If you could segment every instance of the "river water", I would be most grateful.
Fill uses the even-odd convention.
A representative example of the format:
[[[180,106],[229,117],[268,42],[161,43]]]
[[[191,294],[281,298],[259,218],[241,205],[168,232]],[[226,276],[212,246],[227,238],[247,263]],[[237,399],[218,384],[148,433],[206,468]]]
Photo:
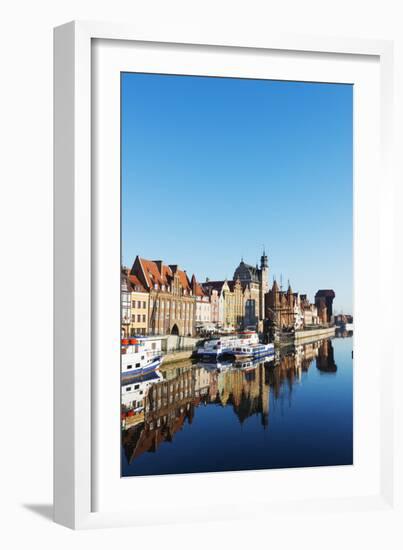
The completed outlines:
[[[127,476],[276,468],[346,465],[353,463],[353,368],[352,349],[353,337],[349,337],[324,340],[283,350],[272,360],[238,366],[229,363],[215,364],[184,362],[163,368],[158,372],[122,387],[122,475]]]

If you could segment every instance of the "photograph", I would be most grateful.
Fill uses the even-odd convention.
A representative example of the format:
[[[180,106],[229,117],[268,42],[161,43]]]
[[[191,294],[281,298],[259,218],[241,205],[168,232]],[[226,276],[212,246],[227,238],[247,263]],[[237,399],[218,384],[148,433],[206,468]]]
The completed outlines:
[[[120,284],[121,309],[121,418],[121,477],[156,475],[353,465],[353,85],[229,77],[120,72],[121,247]]]

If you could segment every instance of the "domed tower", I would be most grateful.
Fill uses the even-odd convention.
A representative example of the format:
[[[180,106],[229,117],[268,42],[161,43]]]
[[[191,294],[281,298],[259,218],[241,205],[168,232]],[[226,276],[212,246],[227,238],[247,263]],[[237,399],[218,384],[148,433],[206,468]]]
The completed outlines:
[[[263,253],[260,259],[260,320],[264,319],[265,305],[265,297],[269,290],[269,269],[268,258],[265,252],[265,249],[263,249]]]

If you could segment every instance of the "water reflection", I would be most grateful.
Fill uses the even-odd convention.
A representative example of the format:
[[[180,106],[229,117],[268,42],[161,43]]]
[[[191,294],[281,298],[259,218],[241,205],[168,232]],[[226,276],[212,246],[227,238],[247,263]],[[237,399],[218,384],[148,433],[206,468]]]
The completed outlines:
[[[318,372],[333,374],[337,372],[332,341],[327,339],[304,345],[295,346],[283,350],[265,361],[241,363],[187,363],[176,366],[167,367],[131,382],[122,386],[122,444],[125,457],[129,465],[147,452],[156,453],[164,442],[173,442],[176,436],[186,424],[192,425],[199,407],[231,408],[241,426],[249,417],[256,416],[262,429],[267,430],[269,423],[270,400],[281,400],[283,396],[283,387],[287,389],[288,399],[292,399],[292,388],[295,383],[299,383],[304,373],[308,372],[315,361]],[[220,414],[214,414],[214,422],[220,422]]]

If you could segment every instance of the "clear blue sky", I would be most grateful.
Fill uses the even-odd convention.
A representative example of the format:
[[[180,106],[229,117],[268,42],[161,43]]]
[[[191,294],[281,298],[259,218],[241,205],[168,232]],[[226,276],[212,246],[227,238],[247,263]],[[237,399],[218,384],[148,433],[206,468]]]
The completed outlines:
[[[270,278],[282,274],[284,287],[290,279],[293,290],[308,294],[311,299],[319,288],[332,288],[336,291],[335,310],[352,311],[352,110],[353,88],[349,85],[124,73],[122,77],[122,244],[123,264],[130,266],[137,254],[148,259],[160,259],[169,264],[178,264],[200,280],[231,278],[242,256],[246,262],[253,264],[259,259],[264,244],[269,257]]]

